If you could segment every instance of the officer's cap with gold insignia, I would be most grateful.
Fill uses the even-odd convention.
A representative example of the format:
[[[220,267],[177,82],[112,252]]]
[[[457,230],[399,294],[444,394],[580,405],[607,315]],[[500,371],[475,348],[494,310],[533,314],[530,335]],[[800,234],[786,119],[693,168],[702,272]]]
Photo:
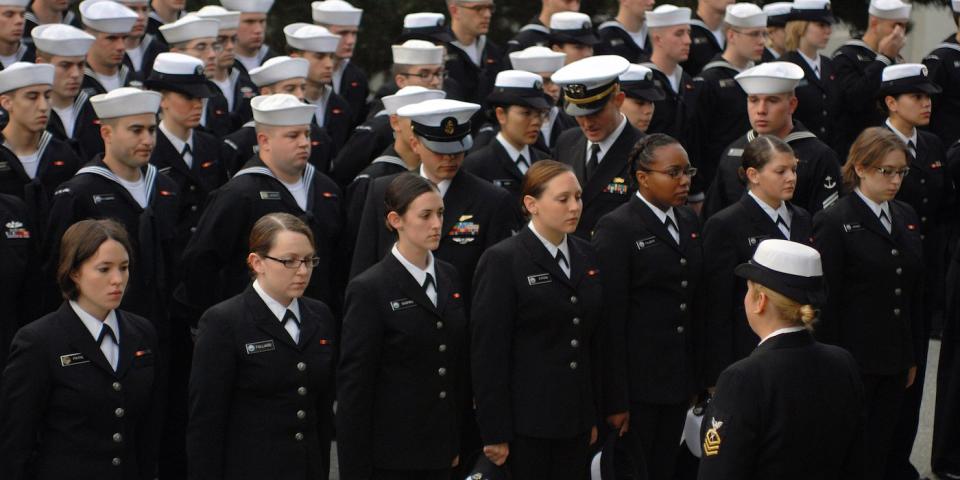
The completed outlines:
[[[726,7],[724,19],[724,23],[737,28],[762,28],[767,26],[767,14],[757,5],[750,3],[735,3]]]
[[[802,68],[793,63],[780,61],[761,64],[744,71],[734,77],[747,95],[773,95],[793,92],[798,83],[805,76]]]
[[[552,80],[563,87],[566,113],[575,116],[583,116],[592,114],[602,109],[617,91],[619,76],[628,70],[630,63],[622,57],[614,55],[600,55],[586,58],[567,65],[556,72],[552,75]]]
[[[254,84],[260,87],[271,85],[283,81],[295,78],[306,78],[309,70],[309,60],[302,58],[294,58],[287,56],[278,56],[267,60],[259,67],[250,70],[249,75]]]
[[[274,0],[220,0],[221,5],[227,9],[233,11],[238,11],[244,13],[268,13],[274,3]]]
[[[392,45],[393,63],[403,65],[444,65],[445,50],[444,47],[436,45],[428,40],[408,40],[400,45]]]
[[[593,46],[599,43],[599,39],[594,34],[592,23],[588,15],[581,13],[580,12],[559,12],[552,15],[550,19],[550,32],[549,36],[551,44],[561,44],[570,43]]]
[[[5,93],[25,87],[35,85],[53,85],[55,66],[48,64],[36,64],[29,62],[16,62],[11,65],[0,72],[0,93]]]
[[[412,39],[426,40],[432,42],[449,43],[455,40],[445,26],[445,18],[443,14],[430,12],[420,12],[408,14],[404,18],[403,25],[403,29],[398,40],[401,42]]]
[[[340,0],[324,0],[311,3],[312,17],[315,23],[324,25],[347,26],[360,26],[363,10],[355,7],[346,1]]]
[[[219,24],[219,30],[226,30],[237,29],[239,26],[239,19],[242,12],[228,10],[220,6],[214,5],[208,5],[191,14],[197,15],[202,18],[218,20]]]
[[[83,25],[95,31],[112,34],[123,33],[129,33],[138,19],[137,13],[125,6],[110,0],[84,0],[78,7]]]
[[[144,83],[148,89],[159,91],[174,91],[193,98],[210,98],[216,95],[217,87],[204,75],[204,65],[202,61],[189,55],[171,52],[165,52],[158,55],[155,59],[151,73]]]
[[[837,22],[833,14],[829,0],[794,0],[788,21],[806,21],[826,23],[831,25]]]
[[[912,5],[899,0],[871,0],[868,10],[869,15],[882,19],[902,21],[908,21],[911,15]]]
[[[401,89],[394,94],[382,98],[384,109],[390,115],[396,114],[400,108],[430,100],[446,98],[446,93],[441,90],[428,89],[421,86],[408,86]]]
[[[100,119],[108,119],[145,114],[156,114],[159,109],[162,96],[159,92],[143,90],[131,87],[122,87],[105,94],[94,95],[90,100],[96,114]]]
[[[304,103],[295,96],[287,94],[274,94],[257,96],[251,100],[251,105],[255,122],[259,125],[282,126],[306,126],[310,124],[315,114],[315,106]]]
[[[628,70],[619,76],[621,88],[628,98],[640,99],[653,102],[665,99],[664,91],[654,83],[652,70],[644,65],[631,64]]]
[[[763,6],[763,10],[767,17],[767,26],[774,27],[784,27],[789,19],[789,17],[792,7],[793,2],[774,2]]]
[[[894,96],[906,93],[924,93],[931,95],[941,93],[942,89],[930,79],[927,67],[923,64],[914,63],[910,64],[898,64],[885,67],[882,73],[882,78],[878,98],[883,98],[889,95]]]
[[[504,70],[497,75],[493,91],[487,96],[487,103],[493,106],[518,105],[540,110],[549,110],[553,105],[552,99],[543,91],[543,82],[541,76],[534,73],[516,70]]]
[[[689,25],[691,20],[691,9],[686,7],[679,7],[667,4],[659,6],[653,10],[645,14],[647,25],[650,28],[668,27],[682,25]]]
[[[333,34],[327,29],[321,26],[304,23],[294,23],[284,27],[283,31],[289,46],[295,49],[303,51],[323,53],[335,53],[340,40],[340,36]]]
[[[414,132],[422,143],[431,151],[440,154],[458,154],[469,150],[473,144],[473,140],[470,134],[471,130],[471,116],[480,109],[480,105],[447,99],[436,99],[405,106],[397,110],[397,115],[411,119]]]
[[[787,297],[801,304],[820,305],[826,300],[826,293],[820,255],[818,251],[813,248],[803,244],[786,240],[769,239],[761,242],[751,259],[746,263],[738,265],[735,269],[735,275],[762,285]]]
[[[44,24],[33,28],[32,35],[35,46],[38,51],[57,56],[74,57],[85,56],[95,40],[95,37],[75,27],[63,24]]]
[[[187,15],[174,22],[163,25],[158,28],[160,32],[168,44],[174,44],[186,42],[196,39],[207,38],[217,38],[220,27],[219,21],[213,18],[204,18],[197,15]]]
[[[513,69],[541,74],[548,73],[552,74],[564,66],[566,54],[562,52],[556,52],[549,48],[542,46],[532,46],[523,50],[510,53],[509,56]]]

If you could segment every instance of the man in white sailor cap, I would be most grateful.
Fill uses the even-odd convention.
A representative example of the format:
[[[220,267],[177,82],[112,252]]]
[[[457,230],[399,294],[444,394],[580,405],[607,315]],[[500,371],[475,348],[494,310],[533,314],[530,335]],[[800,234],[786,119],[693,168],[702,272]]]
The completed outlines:
[[[501,49],[489,40],[487,35],[496,7],[493,0],[446,0],[447,8],[451,18],[450,30],[454,38],[450,48],[447,64],[447,72],[461,87],[464,99],[481,105],[493,87],[493,83],[498,72],[505,68],[504,63],[505,59]]]
[[[186,0],[150,0],[150,11],[145,32],[155,35],[160,35],[159,27],[176,21],[185,15]]]
[[[45,24],[34,28],[34,43],[37,49],[37,63],[53,65],[55,72],[50,98],[52,112],[47,123],[47,129],[56,139],[69,143],[81,159],[89,159],[104,150],[100,131],[100,123],[90,103],[88,94],[81,89],[87,52],[95,40],[93,36],[72,26],[60,24]]]
[[[566,66],[554,73],[553,80],[563,88],[566,113],[575,117],[580,128],[566,130],[561,134],[553,148],[553,158],[572,166],[583,188],[583,212],[576,234],[582,238],[590,239],[595,225],[599,218],[629,200],[634,189],[629,171],[627,156],[642,135],[626,118],[620,111],[625,95],[620,87],[619,76],[628,70],[629,62],[620,56],[594,56]]]
[[[23,29],[23,41],[26,43],[32,43],[32,32],[35,27],[39,25],[50,24],[62,24],[80,27],[79,19],[75,13],[70,10],[71,2],[68,0],[34,0],[26,7],[24,17],[25,23]]]
[[[208,4],[193,14],[205,18],[211,18],[220,21],[216,41],[221,46],[215,61],[216,68],[210,80],[218,86],[226,101],[231,120],[230,132],[234,131],[252,119],[252,111],[249,105],[250,100],[257,95],[257,86],[250,80],[249,76],[236,61],[235,52],[238,26],[241,13],[227,10],[220,6]]]
[[[400,89],[396,94],[383,97],[385,117],[389,119],[389,124],[393,138],[393,143],[389,145],[368,165],[360,171],[345,189],[347,209],[347,228],[344,241],[351,252],[355,243],[364,206],[370,186],[375,179],[386,176],[418,169],[420,165],[420,157],[412,148],[413,131],[410,118],[397,116],[397,112],[400,108],[429,100],[446,98],[446,94],[441,90],[434,90],[419,86],[408,86]]]
[[[215,18],[207,18],[196,15],[187,15],[174,22],[164,25],[159,28],[160,33],[168,43],[171,52],[185,54],[201,60],[205,74],[209,79],[215,75],[217,68],[217,57],[223,47],[217,41],[219,30],[219,20]],[[234,131],[227,98],[218,88],[205,104],[200,126],[206,131],[218,137],[224,136]]]
[[[369,85],[365,72],[355,64],[351,62],[358,39],[359,27],[364,10],[357,8],[344,0],[324,0],[311,2],[312,15],[314,23],[325,27],[332,33],[341,37],[335,55],[335,64],[333,74],[332,85],[334,92],[344,98],[350,106],[354,125],[361,123],[366,118],[367,110],[367,97],[369,93]]]
[[[382,98],[408,86],[418,86],[434,90],[447,89],[446,74],[444,64],[445,48],[429,41],[413,39],[392,47],[393,63],[391,70],[393,81],[386,84],[377,92],[380,98],[371,102],[371,110],[376,113],[356,128],[338,153],[334,166],[332,176],[341,185],[348,185],[357,174],[394,141],[393,130],[390,125],[389,114],[383,109]],[[455,89],[452,93],[448,91],[448,97],[458,97]]]
[[[692,75],[680,64],[687,59],[691,48],[690,21],[690,9],[671,5],[661,5],[646,15],[650,36],[653,46],[650,62],[642,64],[653,70],[654,81],[665,93],[665,99],[656,103],[654,115],[648,133],[664,133],[682,141],[692,116],[692,108],[694,104],[694,89]],[[697,149],[690,145],[686,145],[693,164],[697,163]],[[697,192],[692,193],[690,203],[698,203]]]
[[[3,129],[0,155],[0,192],[16,196],[24,200],[40,231],[44,225],[50,200],[57,186],[72,177],[81,165],[81,161],[67,143],[56,139],[45,130],[50,110],[49,96],[54,79],[54,68],[50,65],[37,65],[19,61],[0,72],[0,106],[9,114],[9,121]]]
[[[620,110],[627,118],[629,122],[641,132],[645,133],[648,129],[655,109],[655,102],[664,99],[664,91],[654,84],[652,70],[644,65],[631,64],[628,70],[619,76],[621,89],[625,94],[625,100]]]
[[[29,0],[0,0],[0,69],[7,67],[18,61],[34,61],[33,47],[22,40],[25,25],[24,12]]]
[[[554,103],[552,98],[544,92],[542,79],[538,74],[517,70],[506,70],[498,73],[494,90],[488,97],[489,108],[488,117],[497,124],[498,132],[489,144],[470,153],[464,161],[464,169],[510,192],[513,196],[518,210],[521,203],[521,189],[524,176],[533,163],[550,157],[550,153],[533,148],[540,136],[543,122]]]
[[[960,0],[952,0],[951,4],[954,22],[957,26],[957,30],[953,32],[932,50],[922,61],[928,68],[931,79],[943,89],[943,93],[933,98],[934,104],[929,129],[939,136],[944,146],[952,146],[960,137]],[[958,463],[956,470],[960,472],[960,455],[957,456]]]
[[[689,56],[683,63],[684,69],[691,75],[697,75],[709,61],[724,50],[726,40],[723,27],[723,22],[728,4],[733,4],[736,0],[698,0],[696,10],[691,19],[691,43]]]
[[[441,13],[427,12],[419,12],[404,15],[403,28],[396,42],[401,43],[411,39],[423,40],[444,45],[452,42],[454,38],[445,26],[446,22],[445,16]]]
[[[333,34],[325,27],[303,23],[296,23],[285,26],[283,30],[287,41],[288,56],[308,59],[310,63],[304,100],[316,108],[315,123],[326,130],[333,140],[337,151],[344,145],[352,128],[351,122],[352,116],[349,105],[344,98],[335,93],[332,87],[334,67],[336,63],[335,55],[341,38]]]
[[[553,51],[546,47],[534,46],[510,54],[509,59],[513,69],[525,71],[540,75],[543,83],[543,89],[553,100],[553,105],[543,123],[540,137],[537,142],[536,147],[541,150],[550,151],[563,131],[577,126],[576,121],[559,107],[562,93],[561,88],[552,79],[552,75],[566,64],[565,54]],[[485,133],[482,127],[475,137],[475,145],[485,145],[489,142],[481,139]],[[492,139],[492,134],[486,136]]]
[[[95,37],[95,41],[88,50],[82,86],[89,96],[108,92],[121,87],[130,85],[134,82],[139,82],[136,78],[136,72],[123,64],[126,47],[125,40],[139,17],[135,12],[116,2],[109,0],[85,0],[78,6],[85,31]]]
[[[838,199],[841,181],[839,160],[835,152],[801,124],[792,118],[798,102],[794,90],[803,76],[803,70],[793,63],[778,61],[758,65],[739,74],[735,78],[747,95],[747,109],[752,129],[729,145],[719,163],[716,174],[708,191],[702,214],[705,219],[739,200],[744,192],[744,186],[739,178],[738,170],[741,166],[743,151],[750,142],[759,135],[767,134],[779,137],[791,146],[802,167],[798,169],[795,192],[791,202],[813,214],[831,205]]]
[[[699,76],[693,80],[698,93],[691,124],[699,151],[695,156],[699,173],[693,180],[692,192],[705,192],[716,171],[716,167],[727,146],[750,129],[745,92],[734,79],[736,75],[758,63],[763,55],[767,16],[760,7],[751,3],[737,3],[727,7],[724,23],[726,43],[725,49],[704,66]]]
[[[768,36],[764,53],[762,58],[762,62],[769,62],[779,59],[787,50],[785,44],[785,26],[789,19],[792,7],[792,2],[773,2],[763,6],[763,11],[767,16],[767,32]]]
[[[159,53],[166,52],[168,48],[161,38],[158,38],[159,33],[147,33],[147,26],[151,12],[149,0],[116,0],[121,4],[136,13],[138,17],[125,40],[126,54],[124,58],[124,64],[130,69],[136,72],[141,79],[148,76],[153,61]]]
[[[618,12],[615,18],[598,25],[597,34],[601,42],[596,49],[596,53],[603,55],[619,55],[627,59],[632,63],[640,63],[648,60],[652,50],[652,44],[649,38],[648,27],[645,14],[654,8],[655,0],[619,0]]]
[[[868,28],[861,38],[849,40],[836,50],[833,59],[840,90],[838,104],[843,105],[836,120],[837,130],[837,140],[834,149],[845,155],[855,138],[866,128],[880,125],[884,119],[875,104],[884,67],[902,61],[900,54],[905,42],[912,6],[899,0],[871,0],[868,10]]]
[[[336,314],[340,304],[338,293],[343,286],[343,275],[335,268],[342,229],[342,198],[340,189],[324,174],[310,165],[310,127],[314,109],[289,93],[256,96],[252,101],[259,151],[211,198],[183,257],[183,280],[175,295],[175,302],[193,313],[192,320],[196,321],[207,308],[242,291],[249,286],[249,275],[242,260],[249,252],[248,240],[253,224],[265,214],[277,212],[287,213],[302,218],[313,232],[318,263],[305,293],[309,297],[324,301]],[[220,469],[205,459],[205,450],[189,448],[188,452],[190,464],[197,467],[192,473],[198,478],[209,478],[212,469]],[[220,288],[210,289],[215,284]]]
[[[565,53],[567,64],[592,56],[594,52],[594,47],[599,41],[594,34],[592,23],[588,15],[577,12],[561,12],[551,16],[550,25],[549,45],[555,51]]]
[[[303,58],[294,58],[286,56],[277,56],[269,59],[261,66],[250,71],[251,81],[258,86],[260,95],[269,95],[281,93],[293,95],[303,101],[310,62]],[[224,143],[232,153],[231,158],[226,162],[228,172],[231,176],[259,151],[255,127],[255,122],[251,120],[223,139]],[[329,172],[336,151],[329,135],[313,121],[311,125],[311,147],[309,163],[321,172]]]
[[[235,57],[240,66],[247,72],[259,66],[268,59],[278,55],[270,49],[265,40],[267,25],[267,16],[275,0],[221,0],[222,6],[231,11],[237,11],[241,12],[237,34]]]
[[[562,12],[577,12],[580,8],[581,0],[541,0],[541,10],[523,26],[512,39],[507,42],[506,49],[507,55],[514,52],[523,50],[532,46],[549,46],[550,21],[554,14]]]
[[[112,218],[121,223],[136,241],[130,254],[131,265],[140,265],[131,269],[121,308],[150,320],[156,328],[160,338],[169,339],[171,328],[167,320],[167,306],[176,259],[171,249],[174,228],[179,212],[179,192],[174,182],[148,162],[155,144],[157,117],[161,94],[123,86],[108,93],[95,95],[90,101],[102,122],[101,130],[106,152],[92,159],[71,179],[60,186],[54,196],[46,234],[45,261],[47,274],[52,276],[58,263],[59,241],[64,231],[76,221],[92,218]],[[163,342],[158,357],[169,360],[169,344]],[[61,299],[51,298],[48,307],[55,307]]]

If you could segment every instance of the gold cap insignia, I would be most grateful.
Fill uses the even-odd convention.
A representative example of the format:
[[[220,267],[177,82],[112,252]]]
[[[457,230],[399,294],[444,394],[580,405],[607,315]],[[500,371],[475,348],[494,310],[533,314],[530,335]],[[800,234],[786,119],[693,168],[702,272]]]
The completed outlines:
[[[443,120],[442,125],[444,134],[449,136],[454,134],[457,124],[457,120],[451,117]]]

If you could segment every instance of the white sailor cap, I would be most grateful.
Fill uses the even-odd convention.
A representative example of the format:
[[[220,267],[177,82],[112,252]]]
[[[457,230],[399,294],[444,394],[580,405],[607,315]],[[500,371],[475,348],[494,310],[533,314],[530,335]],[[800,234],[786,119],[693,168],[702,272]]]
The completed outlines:
[[[535,73],[553,73],[563,67],[565,62],[566,57],[565,53],[553,51],[552,49],[542,46],[532,46],[523,50],[510,53],[509,57],[513,68],[517,70],[522,70]]]
[[[54,78],[55,66],[48,64],[35,64],[31,62],[16,62],[11,65],[0,72],[0,93],[4,93],[28,86],[45,84],[52,85]]]
[[[422,40],[408,40],[400,45],[392,45],[393,63],[403,65],[440,65],[444,64],[445,49],[441,46],[436,45],[430,42]]]
[[[363,10],[355,7],[343,0],[325,0],[321,1],[316,1],[311,3],[312,17],[314,22],[318,24],[344,26],[359,26],[363,12]]]
[[[619,76],[620,86],[628,98],[641,99],[651,102],[659,101],[665,99],[665,94],[663,90],[654,83],[652,69],[642,65],[635,64],[631,64],[628,70]]]
[[[758,283],[802,304],[811,304],[816,305],[822,303],[826,296],[823,280],[823,273],[820,253],[815,249],[801,243],[778,239],[769,239],[761,242],[749,262],[738,265],[735,269],[736,275]]]
[[[430,100],[446,98],[446,91],[429,89],[419,86],[408,86],[398,90],[396,94],[382,97],[382,102],[387,113],[392,115],[397,113],[400,108]]]
[[[0,5],[4,6],[8,6],[26,8],[30,1],[31,0],[0,0]]]
[[[239,25],[239,19],[242,12],[228,10],[220,6],[214,5],[208,5],[192,13],[202,18],[218,20],[219,24],[219,30],[224,30],[237,29]]]
[[[159,30],[168,44],[175,44],[201,38],[216,38],[220,29],[218,20],[211,18],[206,18],[196,15],[187,15],[171,23],[166,24],[159,27]]]
[[[871,0],[868,10],[869,15],[882,19],[893,20],[909,20],[911,15],[912,5],[899,0]]]
[[[405,15],[403,22],[403,29],[414,29],[436,27],[442,27],[445,23],[445,18],[443,14],[430,12],[419,12]]]
[[[800,80],[805,76],[802,68],[791,62],[776,61],[761,64],[739,73],[735,78],[746,94],[751,95],[771,95],[793,92]]]
[[[487,96],[486,100],[489,105],[520,105],[539,110],[548,110],[553,107],[553,99],[544,93],[542,77],[535,73],[517,70],[506,70],[499,72],[496,78],[493,91]]]
[[[930,95],[941,93],[942,88],[930,79],[927,67],[919,62],[886,66],[882,72],[882,79],[879,91],[879,99],[889,95],[894,96],[906,93],[916,93],[921,92]]]
[[[146,5],[150,3],[150,0],[116,0],[117,2],[122,4],[125,5]]]
[[[79,10],[83,24],[93,30],[100,32],[113,34],[130,32],[139,17],[136,12],[125,6],[111,0],[85,0],[79,4]]]
[[[604,107],[615,91],[619,76],[629,69],[630,63],[622,57],[614,55],[602,55],[585,58],[565,66],[552,75],[552,80],[563,87],[566,113],[575,116],[589,115],[598,111]]]
[[[279,56],[268,59],[260,66],[249,71],[249,75],[254,84],[261,87],[269,85],[294,78],[306,78],[309,70],[309,60],[302,58],[294,58],[287,56]]]
[[[44,24],[33,28],[32,35],[35,46],[38,51],[57,56],[74,57],[85,56],[96,38],[82,30],[69,25],[61,24]]]
[[[316,111],[316,106],[303,103],[299,98],[289,94],[259,95],[251,100],[254,120],[257,124],[276,126],[298,126],[310,124]]]
[[[767,26],[767,14],[757,5],[750,3],[737,3],[727,6],[724,18],[724,23],[739,28],[762,28]]]
[[[787,21],[811,21],[832,24],[836,23],[836,19],[832,12],[830,0],[795,0],[792,5],[791,12],[788,17]]]
[[[144,114],[156,114],[159,109],[162,97],[161,93],[155,91],[143,90],[131,87],[122,87],[103,94],[95,95],[89,100],[96,114],[100,119],[107,119]]]
[[[599,43],[599,39],[594,35],[592,23],[590,17],[584,13],[567,11],[553,14],[550,18],[550,41],[554,44],[574,43],[593,46]]]
[[[690,24],[691,16],[691,9],[686,7],[679,7],[667,4],[659,6],[653,10],[645,13],[648,28],[665,27],[680,25],[686,25]]]
[[[231,11],[238,11],[244,13],[268,13],[274,3],[274,0],[220,0],[221,5],[225,8]]]
[[[953,12],[960,13],[960,0],[952,0],[951,5],[952,3],[952,8]]]
[[[340,40],[340,36],[333,34],[324,27],[305,23],[294,23],[284,27],[283,31],[287,42],[292,48],[303,51],[323,53],[332,53],[336,51]]]
[[[430,150],[439,154],[457,154],[468,151],[473,146],[473,140],[470,134],[471,130],[471,116],[480,109],[480,105],[447,99],[434,99],[402,107],[397,111],[397,115],[411,120],[414,132],[422,143]]]
[[[774,2],[763,6],[763,10],[767,17],[767,26],[774,26],[783,27],[789,19],[789,15],[792,8],[792,2]]]
[[[150,90],[165,91],[174,91],[195,98],[211,98],[218,92],[217,88],[204,74],[204,64],[202,60],[186,54],[171,52],[159,53],[154,62],[152,70],[148,78],[144,81],[144,85]]]

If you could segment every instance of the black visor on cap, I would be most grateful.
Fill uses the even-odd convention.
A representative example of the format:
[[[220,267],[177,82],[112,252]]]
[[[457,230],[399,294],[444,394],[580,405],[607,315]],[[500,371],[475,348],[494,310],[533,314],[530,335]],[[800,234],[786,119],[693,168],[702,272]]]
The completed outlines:
[[[776,271],[760,264],[751,259],[748,263],[741,264],[736,267],[734,273],[738,276],[755,282],[781,294],[801,304],[807,304],[817,306],[823,305],[826,300],[826,290],[823,277],[805,277]]]
[[[621,88],[628,98],[640,99],[652,102],[663,100],[665,97],[665,92],[651,81],[643,80],[645,81],[627,81],[621,82]]]
[[[788,21],[797,21],[820,22],[832,25],[836,23],[836,19],[828,5],[828,8],[822,9],[793,9],[789,15]],[[768,18],[768,26],[770,26]]]
[[[199,67],[199,73],[191,74],[166,74],[154,70],[149,77],[144,83],[147,89],[159,91],[173,91],[196,98],[210,98],[215,96],[218,88],[203,75],[202,67]]]
[[[412,28],[403,29],[398,39],[398,43],[401,44],[408,40],[422,40],[434,43],[438,42],[448,44],[454,41],[454,38],[448,30],[440,26],[434,27]]]
[[[585,45],[593,47],[601,42],[594,34],[592,28],[582,28],[584,29],[566,30],[551,29],[549,36],[550,44],[554,44],[559,45],[561,44],[572,43]]]
[[[767,19],[767,27],[785,27],[786,23],[790,20],[790,13],[785,14],[768,16]]]
[[[894,96],[909,93],[925,93],[929,95],[934,95],[942,92],[942,88],[925,76],[914,76],[883,82],[881,82],[879,93],[879,98],[881,99],[887,96]]]
[[[548,97],[541,89],[512,87],[495,87],[493,91],[487,98],[487,103],[491,105],[515,105],[524,106],[539,110],[549,110],[553,105],[552,98]]]

